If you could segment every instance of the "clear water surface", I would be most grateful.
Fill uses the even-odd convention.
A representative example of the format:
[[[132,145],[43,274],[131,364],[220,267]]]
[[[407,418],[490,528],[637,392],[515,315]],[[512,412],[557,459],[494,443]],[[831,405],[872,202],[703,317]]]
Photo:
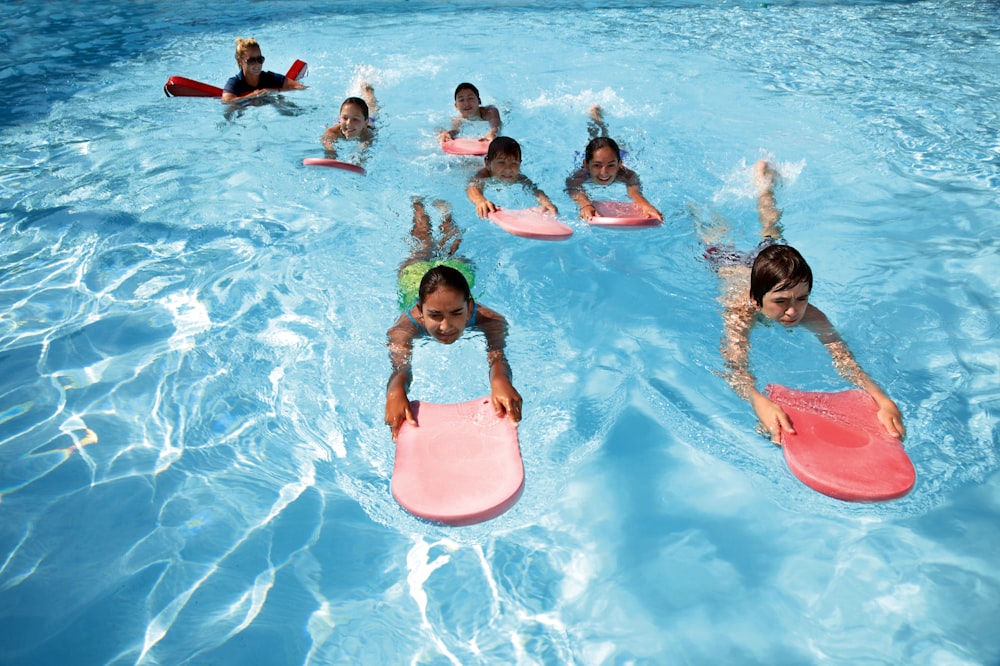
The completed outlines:
[[[4,664],[981,664],[1000,663],[1000,475],[998,471],[998,377],[1000,6],[995,2],[550,2],[439,3],[183,2],[7,3],[2,20],[4,106],[0,124],[0,657]],[[718,286],[701,257],[700,228],[724,224],[736,245],[751,244],[756,225],[748,166],[763,156],[779,165],[786,237],[809,258],[817,277],[814,295],[868,370],[902,406],[919,481],[906,499],[874,505],[841,503],[810,491],[791,476],[778,449],[756,434],[753,413],[720,380]],[[464,232],[463,252],[478,264],[478,296],[511,320],[510,357],[527,410],[520,432],[528,486],[514,510],[484,525],[455,529],[426,524],[401,511],[389,494],[393,448],[382,420],[386,329],[396,315],[395,271],[406,254],[411,196],[448,199]],[[461,189],[475,162],[441,156],[432,135],[449,117],[452,90],[462,80],[475,81],[525,148],[524,170],[550,194],[577,231],[566,243],[527,242],[477,220]],[[621,233],[582,226],[560,186],[585,144],[587,107],[598,102],[667,222],[660,229]],[[212,100],[165,98],[160,88],[170,74],[221,84],[235,71],[231,43],[239,35],[257,37],[275,71],[300,58],[310,62],[309,89],[229,114]],[[360,80],[372,82],[381,105],[379,138],[364,178],[300,164],[320,152],[319,136]],[[845,388],[811,336],[765,328],[754,334],[753,361],[759,380],[818,390]],[[471,336],[454,347],[419,346],[413,396],[442,402],[468,399],[487,392],[481,340]]]

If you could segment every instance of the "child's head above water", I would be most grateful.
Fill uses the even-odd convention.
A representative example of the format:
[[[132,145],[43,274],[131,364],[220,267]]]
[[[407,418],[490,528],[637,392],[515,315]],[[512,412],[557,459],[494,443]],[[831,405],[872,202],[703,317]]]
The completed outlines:
[[[592,139],[587,145],[584,157],[584,168],[592,179],[599,184],[607,185],[615,181],[621,166],[621,151],[617,143],[612,138],[602,136]]]
[[[464,118],[469,118],[474,115],[478,117],[480,112],[481,99],[477,87],[472,84],[467,82],[463,82],[456,87],[454,98],[455,101],[454,106]]]
[[[621,161],[621,151],[616,141],[609,137],[601,136],[593,139],[588,143],[585,150],[584,161],[585,164],[593,160],[600,149],[605,148],[610,149],[615,159]]]
[[[480,98],[480,94],[477,87],[471,83],[467,82],[462,82],[455,88],[454,97],[456,103],[461,93],[466,92],[470,92],[475,98],[478,104]]]
[[[422,278],[418,290],[418,297],[420,302],[424,301],[440,288],[447,288],[459,292],[465,300],[471,300],[471,289],[468,281],[462,273],[453,267],[442,264],[434,267],[427,271]]]
[[[472,302],[471,289],[464,275],[456,269],[445,265],[438,265],[428,271],[421,280],[418,292],[419,300],[417,306],[421,314],[424,327],[435,340],[444,344],[451,344],[461,337],[468,323],[471,313]]]
[[[750,295],[753,301],[766,317],[788,326],[797,324],[805,314],[813,283],[812,271],[800,253],[790,246],[777,244],[764,248],[755,259],[751,270]]]
[[[369,117],[369,108],[367,104],[363,99],[356,97],[349,97],[342,103],[338,118],[338,122],[342,133],[344,137],[351,139],[359,137],[367,126]]]
[[[520,174],[521,154],[521,147],[517,141],[509,137],[496,137],[490,144],[484,162],[491,175],[503,181],[514,182]]]
[[[365,120],[368,120],[370,112],[367,102],[361,98],[357,97],[348,97],[342,104],[340,108],[341,114],[347,109],[353,109],[362,114]]]
[[[507,157],[512,158],[520,162],[522,158],[521,147],[517,141],[509,137],[500,136],[494,139],[489,145],[487,154],[485,158],[488,163],[500,157]]]

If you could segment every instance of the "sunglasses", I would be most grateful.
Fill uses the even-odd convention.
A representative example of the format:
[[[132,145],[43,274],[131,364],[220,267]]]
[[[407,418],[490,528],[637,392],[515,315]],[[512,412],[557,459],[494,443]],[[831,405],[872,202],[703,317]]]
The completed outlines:
[[[256,57],[250,57],[245,59],[245,62],[249,64],[257,63],[262,64],[266,61],[264,56],[258,56]]]

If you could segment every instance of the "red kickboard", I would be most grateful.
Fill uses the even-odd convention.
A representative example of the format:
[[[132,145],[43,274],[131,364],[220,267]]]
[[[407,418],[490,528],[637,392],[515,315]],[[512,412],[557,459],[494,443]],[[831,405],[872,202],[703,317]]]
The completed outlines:
[[[780,406],[790,418],[796,434],[784,434],[782,440],[785,459],[792,473],[806,485],[828,496],[847,501],[868,502],[891,500],[906,495],[915,484],[915,469],[900,440],[889,435],[876,417],[877,409],[875,402],[867,393],[859,389],[831,393],[799,391],[775,384],[767,386],[768,397]]]
[[[441,143],[442,152],[453,155],[466,155],[479,156],[487,154],[490,141],[471,138],[455,138]]]
[[[621,227],[645,227],[661,225],[661,221],[655,217],[649,217],[642,213],[638,205],[633,202],[609,201],[592,201],[597,213],[589,219],[589,224],[596,226]]]
[[[327,158],[305,158],[302,165],[311,166],[320,166],[340,169],[364,175],[366,172],[364,168],[356,164]]]
[[[165,84],[163,90],[168,97],[210,97],[221,98],[223,92],[222,88],[180,76],[171,76]],[[308,64],[301,60],[296,60],[287,72],[285,76],[297,81],[308,73]]]
[[[488,215],[489,219],[502,229],[513,235],[526,238],[541,240],[565,240],[573,234],[572,228],[558,220],[556,216],[539,207],[523,209],[498,209]]]
[[[524,475],[516,426],[506,418],[498,418],[488,397],[457,404],[439,404],[417,401],[410,403],[419,426],[404,422],[397,436],[395,459],[391,483],[392,494],[398,503],[413,515],[432,521],[454,526],[470,525],[492,519],[502,514],[517,502],[523,489]]]

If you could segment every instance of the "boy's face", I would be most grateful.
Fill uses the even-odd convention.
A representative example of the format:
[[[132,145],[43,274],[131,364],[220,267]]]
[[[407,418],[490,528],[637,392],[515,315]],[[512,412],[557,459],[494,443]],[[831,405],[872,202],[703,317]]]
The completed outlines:
[[[455,107],[462,116],[466,118],[478,113],[480,103],[480,99],[475,93],[468,89],[462,89],[455,97]]]
[[[591,159],[585,163],[585,167],[590,177],[597,183],[601,185],[608,185],[614,182],[620,167],[620,163],[613,149],[607,146],[595,150]]]
[[[339,119],[343,136],[347,138],[355,138],[359,136],[367,123],[363,113],[355,104],[348,104],[341,107]]]
[[[520,168],[521,160],[511,155],[500,155],[491,160],[486,160],[486,165],[493,177],[495,177],[504,182],[511,183],[515,182],[520,174]]]
[[[787,327],[795,326],[800,323],[807,310],[810,291],[807,282],[801,282],[791,287],[779,290],[771,290],[764,295],[760,309],[766,317]]]

